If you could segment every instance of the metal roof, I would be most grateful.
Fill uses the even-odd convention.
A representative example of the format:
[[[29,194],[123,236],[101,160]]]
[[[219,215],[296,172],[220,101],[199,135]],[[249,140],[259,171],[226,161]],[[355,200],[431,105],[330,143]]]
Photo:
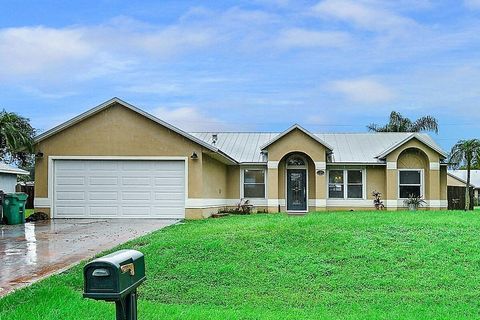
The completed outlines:
[[[383,164],[385,162],[377,158],[377,156],[387,150],[399,145],[400,142],[409,140],[412,135],[417,135],[424,141],[433,146],[440,151],[441,149],[427,134],[399,133],[318,133],[314,135],[327,144],[333,149],[332,160],[333,163],[345,163]],[[282,133],[246,132],[193,132],[192,135],[212,145],[212,135],[217,134],[217,142],[213,145],[239,162],[244,163],[262,163],[266,161],[261,152],[263,146]]]
[[[0,173],[14,174],[17,175],[28,175],[29,173],[30,172],[14,167],[4,163],[0,162]]]
[[[476,188],[480,188],[480,170],[472,170],[471,169],[470,174],[471,179],[470,184]],[[448,170],[448,173],[456,177],[461,180],[463,180],[466,184],[467,176],[467,170]]]
[[[281,133],[277,135],[271,140],[265,144],[261,146],[262,151],[263,150],[265,149],[276,141],[280,139],[292,131],[296,129],[298,129],[299,130],[313,139],[324,146],[329,150],[331,151],[332,147],[327,143],[318,137],[318,136],[313,134],[304,128],[297,124],[295,124],[289,128]]]

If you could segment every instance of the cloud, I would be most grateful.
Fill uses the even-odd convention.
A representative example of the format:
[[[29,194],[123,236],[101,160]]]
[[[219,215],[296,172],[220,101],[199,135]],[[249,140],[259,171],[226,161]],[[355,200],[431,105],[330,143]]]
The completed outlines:
[[[480,9],[480,0],[464,0],[464,4],[467,8],[472,9]]]
[[[0,29],[0,80],[5,79],[40,76],[43,80],[56,77],[64,77],[67,73],[70,79],[79,78],[83,80],[129,69],[144,58],[159,60],[174,57],[180,54],[210,45],[216,41],[213,31],[206,28],[195,28],[191,26],[178,25],[162,26],[150,26],[127,19],[118,18],[106,24],[86,27],[75,26],[62,28],[52,28],[41,26]]]
[[[202,113],[201,111],[194,107],[187,107],[172,108],[160,107],[153,111],[153,115],[188,132],[203,131],[219,131],[226,130],[227,126],[224,122],[218,119]]]
[[[278,43],[279,46],[288,48],[297,47],[302,48],[325,47],[342,47],[348,45],[351,40],[348,33],[335,31],[317,31],[298,28],[292,28],[282,31],[279,36]]]
[[[334,91],[344,94],[346,98],[354,102],[370,104],[368,103],[384,103],[392,100],[395,96],[392,90],[386,86],[374,80],[366,78],[362,78],[358,79],[354,79],[333,81],[330,85],[330,88]]]
[[[359,1],[345,0],[325,0],[320,2],[312,8],[312,12],[317,16],[336,19],[350,23],[359,28],[371,31],[387,31],[391,32],[396,31],[400,28],[402,29],[416,25],[415,21],[397,14],[390,10],[365,4]]]
[[[47,69],[56,68],[91,58],[95,53],[95,49],[84,37],[84,30],[80,28],[55,29],[40,26],[36,27],[22,27],[16,28],[0,29],[0,69],[3,76],[10,75],[22,75],[40,72]]]

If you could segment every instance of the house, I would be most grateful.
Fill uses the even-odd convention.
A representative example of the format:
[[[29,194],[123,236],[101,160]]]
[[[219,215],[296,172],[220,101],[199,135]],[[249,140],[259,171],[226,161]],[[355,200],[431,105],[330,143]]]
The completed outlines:
[[[448,170],[447,181],[447,186],[457,186],[466,187],[467,181],[466,183],[467,177],[467,170]],[[471,178],[470,184],[474,189],[474,195],[477,199],[479,197],[480,189],[480,170],[471,170],[470,175],[470,180]]]
[[[30,172],[0,162],[0,190],[6,193],[11,193],[15,192],[16,185],[17,183],[17,179],[19,175],[28,175]]]
[[[57,218],[197,218],[207,217],[222,208],[236,205],[241,198],[248,198],[257,209],[271,212],[286,211],[293,214],[324,210],[360,210],[373,208],[372,191],[381,191],[387,210],[396,210],[403,207],[403,199],[412,194],[423,196],[427,203],[426,208],[434,210],[447,208],[447,167],[443,162],[447,155],[428,135],[415,133],[392,133],[314,134],[296,124],[281,133],[249,132],[185,132],[119,99],[114,98],[36,137],[35,196],[35,208]]]

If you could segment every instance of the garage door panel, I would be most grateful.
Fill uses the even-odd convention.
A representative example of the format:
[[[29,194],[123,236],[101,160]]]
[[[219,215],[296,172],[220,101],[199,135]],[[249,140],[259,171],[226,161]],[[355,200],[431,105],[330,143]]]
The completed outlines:
[[[122,184],[126,186],[134,186],[141,185],[145,186],[146,185],[150,185],[151,179],[150,177],[137,177],[134,176],[130,177],[122,177]]]
[[[56,184],[59,185],[68,185],[66,186],[78,185],[83,186],[85,183],[85,179],[84,177],[66,176],[60,176],[56,178]]]
[[[92,161],[88,166],[89,170],[96,171],[108,171],[117,172],[118,170],[118,161]]]
[[[90,216],[94,217],[97,216],[109,216],[114,217],[119,215],[119,210],[117,206],[95,206],[93,205],[89,207],[90,212]]]
[[[56,212],[55,212],[57,217],[78,217],[80,218],[85,216],[86,214],[86,208],[83,206],[79,206],[69,205],[65,206],[59,205],[55,207]]]
[[[154,200],[174,201],[183,201],[185,196],[184,195],[183,193],[169,193],[159,192],[155,192],[154,195]]]
[[[56,199],[59,200],[84,200],[86,199],[84,191],[58,191],[57,194]]]
[[[176,178],[166,177],[158,177],[154,179],[154,185],[158,186],[165,185],[178,185],[183,183],[183,177]]]
[[[96,200],[111,201],[115,201],[119,200],[118,193],[119,192],[111,191],[113,192],[97,191],[93,191],[89,192],[89,200]]]
[[[151,195],[150,191],[146,191],[148,192],[122,192],[122,199],[125,200],[146,200],[150,201],[151,197]]]
[[[89,178],[89,184],[93,186],[96,185],[102,185],[100,186],[107,185],[118,185],[119,180],[118,177],[106,176],[102,176],[96,177],[94,176]],[[104,172],[101,173],[104,174]]]
[[[132,217],[145,218],[183,218],[185,214],[185,165],[183,161],[168,161],[90,160],[55,160],[54,209],[55,217],[88,218],[107,218],[111,217],[124,218]]]

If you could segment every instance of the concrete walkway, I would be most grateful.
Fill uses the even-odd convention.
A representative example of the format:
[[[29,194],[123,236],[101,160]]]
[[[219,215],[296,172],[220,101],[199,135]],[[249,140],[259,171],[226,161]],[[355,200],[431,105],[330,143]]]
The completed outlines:
[[[22,225],[0,226],[0,296],[4,295],[13,290],[32,283],[52,274],[63,270],[82,260],[92,257],[100,252],[110,249],[127,241],[173,224],[178,220],[116,219],[109,220],[69,219],[56,219],[49,221],[44,221]]]

